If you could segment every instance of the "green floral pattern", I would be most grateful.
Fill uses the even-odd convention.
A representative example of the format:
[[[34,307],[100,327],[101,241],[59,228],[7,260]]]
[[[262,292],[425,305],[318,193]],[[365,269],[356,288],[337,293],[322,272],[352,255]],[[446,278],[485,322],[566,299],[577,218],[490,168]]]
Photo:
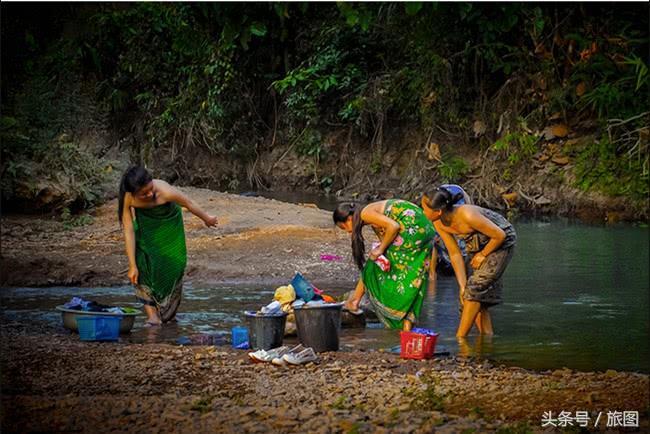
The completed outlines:
[[[433,239],[436,230],[417,205],[404,200],[388,200],[383,214],[400,224],[400,231],[384,254],[390,262],[391,266],[389,272],[383,272],[379,266],[371,261],[367,262],[362,272],[362,278],[368,294],[378,316],[386,327],[397,329],[402,327],[404,320],[415,321],[419,315],[424,298],[428,280],[428,270]]]

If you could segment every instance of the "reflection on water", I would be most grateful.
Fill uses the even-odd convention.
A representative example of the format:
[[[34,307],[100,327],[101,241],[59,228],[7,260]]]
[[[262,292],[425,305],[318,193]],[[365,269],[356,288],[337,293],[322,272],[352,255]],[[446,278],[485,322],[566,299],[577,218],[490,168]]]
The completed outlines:
[[[469,356],[482,356],[501,362],[536,369],[552,369],[565,366],[582,370],[622,369],[649,372],[649,348],[648,229],[632,226],[598,227],[556,222],[550,223],[533,222],[516,224],[519,240],[515,256],[504,278],[504,303],[492,309],[496,335],[488,340],[472,334],[466,340],[458,342],[454,336],[459,317],[457,287],[453,278],[440,278],[436,293],[429,293],[423,307],[419,325],[440,332],[440,344],[450,351]],[[137,320],[134,331],[121,340],[129,342],[174,342],[179,336],[200,333],[217,333],[226,337],[233,326],[242,324],[244,309],[255,309],[272,300],[273,288],[249,288],[237,286],[208,289],[186,289],[176,323],[157,329],[144,329],[142,316]],[[85,289],[75,288],[2,289],[2,319],[26,318],[57,324],[62,320],[54,307],[77,295],[108,304],[137,306],[130,287]],[[342,333],[342,349],[368,349],[391,348],[399,343],[399,334],[370,324],[366,329],[344,329]],[[355,283],[350,281],[348,289]]]

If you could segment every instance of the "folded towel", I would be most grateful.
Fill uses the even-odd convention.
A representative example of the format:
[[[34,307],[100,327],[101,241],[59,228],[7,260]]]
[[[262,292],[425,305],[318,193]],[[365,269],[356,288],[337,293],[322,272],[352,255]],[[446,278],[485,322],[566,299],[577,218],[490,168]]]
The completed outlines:
[[[282,304],[278,301],[274,301],[272,302],[266,306],[262,307],[261,312],[266,315],[271,315],[280,314],[282,311]]]

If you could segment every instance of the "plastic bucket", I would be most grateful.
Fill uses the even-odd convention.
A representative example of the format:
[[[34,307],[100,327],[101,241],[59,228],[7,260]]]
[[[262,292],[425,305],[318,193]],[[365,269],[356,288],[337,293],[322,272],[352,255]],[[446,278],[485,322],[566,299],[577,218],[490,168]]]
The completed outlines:
[[[321,306],[307,307],[303,307],[294,309],[299,340],[303,346],[313,348],[314,352],[339,351],[339,337],[341,326],[341,316],[342,304],[326,304]]]
[[[84,341],[117,341],[119,337],[121,318],[120,316],[90,316],[88,317],[77,317],[77,323],[80,339]]]
[[[236,349],[249,349],[249,342],[248,329],[244,327],[232,327],[232,347]]]
[[[247,311],[245,314],[247,320],[249,333],[249,343],[251,347],[256,350],[262,349],[267,350],[281,346],[283,342],[287,314],[283,313],[278,315],[258,315],[254,312]]]

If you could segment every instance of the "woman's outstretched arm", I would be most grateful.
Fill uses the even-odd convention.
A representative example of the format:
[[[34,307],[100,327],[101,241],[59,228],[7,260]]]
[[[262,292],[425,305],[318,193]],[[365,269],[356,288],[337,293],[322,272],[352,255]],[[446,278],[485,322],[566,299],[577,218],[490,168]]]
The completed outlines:
[[[173,187],[164,181],[160,181],[160,191],[163,195],[164,199],[174,202],[186,208],[191,212],[202,220],[209,227],[217,225],[217,217],[211,215],[206,212],[195,202],[179,190]]]

